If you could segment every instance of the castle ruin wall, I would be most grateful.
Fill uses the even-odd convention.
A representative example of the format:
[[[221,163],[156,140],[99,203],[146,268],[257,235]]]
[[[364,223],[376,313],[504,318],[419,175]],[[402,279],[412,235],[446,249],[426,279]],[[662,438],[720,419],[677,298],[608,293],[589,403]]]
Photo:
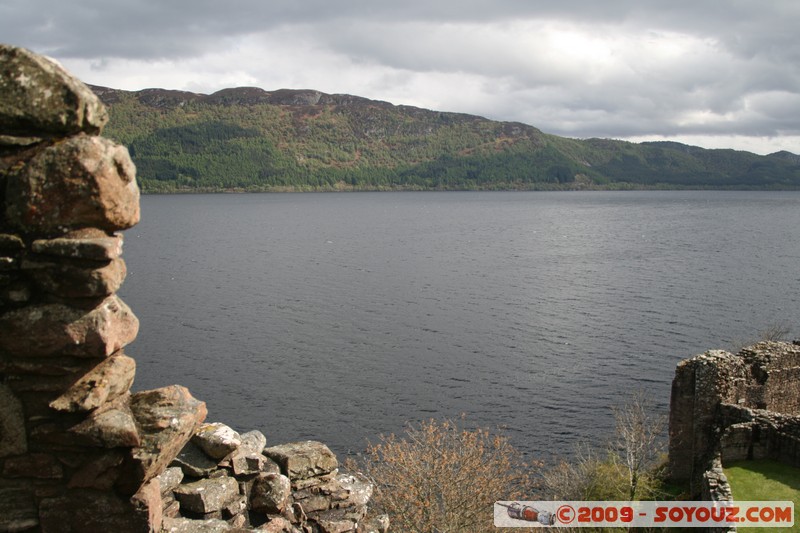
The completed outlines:
[[[672,386],[669,426],[669,473],[675,482],[688,482],[693,494],[699,494],[704,488],[704,476],[717,457],[723,466],[733,461],[764,458],[774,459],[800,467],[800,360],[800,347],[795,343],[764,341],[745,348],[737,354],[719,350],[713,350],[678,363]]]
[[[311,441],[267,447],[267,439],[259,430],[241,434],[222,424],[203,424],[207,407],[179,384],[148,391],[131,392],[137,363],[123,351],[138,335],[139,323],[132,311],[116,294],[128,273],[122,256],[122,233],[140,220],[139,194],[134,167],[126,148],[100,136],[109,114],[91,90],[53,61],[20,48],[0,44],[0,532],[89,533],[134,533],[261,530],[277,533],[384,532],[388,527],[387,517],[364,520],[373,485],[358,477],[339,473],[337,457],[323,444]]]

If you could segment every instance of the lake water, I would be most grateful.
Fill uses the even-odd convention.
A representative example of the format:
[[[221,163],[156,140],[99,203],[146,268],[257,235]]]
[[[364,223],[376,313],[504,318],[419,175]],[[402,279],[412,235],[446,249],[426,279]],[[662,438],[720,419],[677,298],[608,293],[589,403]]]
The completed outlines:
[[[359,451],[380,433],[401,432],[406,421],[466,415],[467,424],[504,429],[516,447],[537,458],[570,451],[578,441],[602,442],[614,427],[610,406],[621,404],[636,390],[646,390],[659,413],[666,413],[675,364],[688,356],[753,338],[774,322],[797,326],[800,315],[800,192],[495,192],[201,195],[142,197],[142,223],[125,234],[125,256],[130,274],[120,294],[142,322],[139,337],[127,350],[138,362],[136,390],[181,383],[209,405],[209,421],[222,421],[240,430],[261,429],[272,444],[309,438],[326,442],[339,454]]]

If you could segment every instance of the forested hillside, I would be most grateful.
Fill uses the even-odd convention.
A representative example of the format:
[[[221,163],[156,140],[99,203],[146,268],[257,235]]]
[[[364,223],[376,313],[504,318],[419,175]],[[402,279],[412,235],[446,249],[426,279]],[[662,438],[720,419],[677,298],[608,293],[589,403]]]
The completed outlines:
[[[800,157],[784,151],[766,156],[731,150],[708,150],[670,142],[636,144],[602,139],[577,140],[548,135],[527,124],[491,121],[478,116],[438,112],[346,95],[329,95],[315,91],[282,90],[270,92],[255,88],[226,89],[210,95],[155,89],[134,92],[92,87],[109,108],[111,120],[104,133],[128,146],[137,168],[141,187],[146,192],[246,190],[265,191],[435,189],[439,190],[633,188],[747,188],[791,189],[800,187]]]

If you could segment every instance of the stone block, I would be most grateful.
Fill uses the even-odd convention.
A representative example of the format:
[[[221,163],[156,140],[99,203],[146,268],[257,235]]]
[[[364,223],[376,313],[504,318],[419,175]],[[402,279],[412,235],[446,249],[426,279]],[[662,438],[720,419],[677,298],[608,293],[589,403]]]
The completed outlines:
[[[116,296],[110,296],[95,307],[89,310],[58,304],[46,304],[34,305],[8,312],[0,316],[0,349],[20,356],[35,357],[44,357],[62,354],[83,357],[105,357],[121,349],[134,340],[138,332],[139,322],[125,303]]]
[[[56,418],[46,417],[42,417],[36,420],[29,431],[29,445],[32,450],[62,450],[66,448],[73,449],[86,446],[86,439],[80,436],[77,436],[69,432],[70,426],[74,421],[62,417]]]
[[[7,488],[0,488],[0,531],[7,532],[18,532],[27,531],[36,527],[39,523],[38,513],[33,494],[27,490],[20,487],[11,487]]]
[[[20,267],[20,263],[16,257],[7,256],[3,255],[5,256],[0,256],[0,272],[7,273],[13,275],[18,271]]]
[[[227,477],[212,479],[202,479],[192,483],[182,484],[174,490],[175,496],[183,509],[196,513],[206,514],[219,511],[233,502],[239,495],[239,487],[235,479]]]
[[[180,503],[173,498],[168,501],[165,499],[163,499],[164,503],[162,510],[162,514],[164,518],[176,518],[180,516]]]
[[[280,474],[260,474],[256,478],[250,494],[250,501],[251,509],[258,512],[266,514],[278,514],[284,511],[291,502],[291,483],[288,477]]]
[[[365,507],[368,503],[372,496],[374,487],[369,481],[364,478],[353,475],[340,474],[336,477],[336,481],[341,489],[332,494],[336,507]]]
[[[271,460],[261,454],[247,453],[244,450],[240,449],[232,453],[229,457],[230,466],[235,476],[246,476],[263,472],[267,473],[271,471],[274,473],[280,473],[279,467]]]
[[[280,445],[264,449],[263,453],[275,461],[280,466],[283,473],[293,481],[298,480],[303,480],[318,476],[332,473],[338,466],[338,462],[335,456],[327,446],[322,443],[313,441],[300,442]]]
[[[0,134],[19,136],[49,136],[60,137],[80,132],[99,133],[108,120],[108,113],[98,97],[84,84],[54,61],[25,49],[6,45],[0,45],[0,97]]]
[[[275,517],[265,524],[256,529],[258,531],[264,533],[294,533],[298,531],[289,521],[282,517]]]
[[[241,444],[240,449],[250,454],[261,454],[266,446],[267,440],[263,433],[257,430],[254,430],[241,434]]]
[[[93,363],[84,358],[64,357],[27,359],[21,358],[6,357],[0,359],[0,372],[9,375],[59,376],[65,376],[70,377],[74,382],[74,376],[88,372],[97,362]]]
[[[107,139],[82,135],[77,135],[43,149],[23,165],[8,172],[6,191],[6,216],[9,223],[18,230],[45,236],[59,236],[69,229],[93,227],[111,232],[127,229],[138,223],[140,217],[139,190],[135,180],[135,167],[126,148]]]
[[[29,301],[31,297],[31,290],[28,282],[20,280],[16,280],[0,287],[0,306],[17,307]]]
[[[305,491],[298,491],[302,493],[294,492],[293,496],[294,501],[302,506],[304,512],[309,513],[319,512],[331,509],[333,506],[330,496],[318,493],[309,493]]]
[[[169,467],[157,476],[162,490],[162,495],[169,494],[181,483],[184,478],[184,473],[180,467]]]
[[[252,493],[252,489],[255,483],[256,475],[251,476],[247,476],[246,478],[237,478],[239,485],[239,490],[240,494],[244,495],[249,501],[251,497]]]
[[[120,468],[123,462],[125,455],[121,450],[104,450],[100,451],[93,451],[86,460],[84,460],[71,476],[68,485],[69,488],[88,488],[100,490],[111,490],[118,479],[120,474]]]
[[[49,406],[58,411],[73,412],[90,411],[128,392],[133,382],[135,374],[135,360],[119,352],[101,361],[98,365],[87,372],[71,385],[69,389],[56,399],[51,402]]]
[[[347,533],[356,531],[359,517],[341,510],[329,510],[308,518],[316,524],[320,533]]]
[[[212,459],[221,460],[234,451],[242,444],[240,434],[228,426],[221,423],[208,423],[200,426],[195,434],[192,438],[192,442],[200,448]]]
[[[120,234],[110,235],[103,231],[93,228],[72,232],[65,237],[50,239],[41,239],[33,241],[32,248],[33,253],[68,259],[82,259],[96,261],[109,261],[119,258],[122,253],[123,238]]]
[[[227,504],[221,508],[223,519],[229,520],[246,512],[248,508],[248,501],[246,497],[237,493],[237,495]]]
[[[296,479],[292,481],[292,486],[294,490],[299,491],[305,490],[310,488],[314,488],[327,483],[335,479],[339,473],[337,468],[330,473],[304,479]]]
[[[84,421],[70,428],[69,432],[73,435],[78,436],[86,445],[106,448],[129,447],[139,446],[142,442],[133,414],[127,402],[127,396],[106,404],[92,412]]]
[[[131,497],[130,501],[134,509],[133,516],[141,519],[146,517],[150,532],[160,532],[162,528],[163,514],[160,485],[158,479],[152,479],[145,484]]]
[[[225,521],[220,519],[207,520],[207,521],[194,520],[186,518],[164,518],[162,527],[164,533],[246,533],[246,531],[233,527]]]
[[[356,531],[359,533],[386,533],[389,529],[390,522],[388,515],[380,515],[360,522]]]
[[[139,493],[132,499],[119,496],[112,491],[101,491],[81,489],[75,489],[64,495],[43,499],[39,507],[39,518],[42,533],[61,533],[65,532],[80,533],[138,533],[156,531],[160,528],[161,499],[153,500],[152,488],[147,488],[144,493]]]
[[[21,396],[23,393],[34,392],[44,393],[51,399],[66,389],[74,378],[70,376],[38,376],[28,374],[24,375],[9,375],[6,379],[6,384],[16,393]]]
[[[248,518],[247,514],[237,514],[226,521],[233,529],[239,528],[247,530]]]
[[[124,493],[133,493],[145,482],[161,473],[172,461],[186,444],[207,415],[205,403],[194,399],[186,388],[178,385],[174,385],[154,390],[139,392],[132,395],[130,404],[133,415],[140,430],[141,446],[132,449],[124,467],[124,473],[117,488]]]
[[[196,478],[202,478],[209,477],[218,467],[217,462],[210,458],[197,446],[193,442],[189,441],[181,450],[171,463],[172,466],[179,467],[185,475]]]
[[[365,509],[372,495],[373,487],[366,479],[352,475],[339,474],[325,482],[321,481],[317,484],[303,489],[296,489],[293,493],[293,500],[301,505],[306,513],[314,513],[332,509],[345,509],[360,512]]]
[[[21,237],[11,234],[0,233],[0,249],[4,252],[17,252],[23,250],[25,246],[24,242]]]
[[[24,454],[27,450],[27,442],[25,426],[25,420],[22,405],[19,399],[6,384],[0,383],[0,423],[0,458],[16,455]]]
[[[104,264],[78,265],[64,263],[40,262],[26,260],[22,264],[22,270],[26,272],[40,291],[64,298],[96,298],[108,296],[117,292],[124,282],[127,272],[125,262],[121,259],[114,259]]]
[[[62,466],[56,458],[50,454],[38,453],[29,454],[7,458],[3,465],[2,476],[9,478],[52,479],[61,479],[63,476],[63,470]]]

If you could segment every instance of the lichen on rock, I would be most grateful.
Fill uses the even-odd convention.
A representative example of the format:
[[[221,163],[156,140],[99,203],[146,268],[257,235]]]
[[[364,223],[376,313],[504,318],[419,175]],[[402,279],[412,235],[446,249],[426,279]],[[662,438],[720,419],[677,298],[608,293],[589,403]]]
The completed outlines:
[[[126,148],[104,138],[80,134],[45,147],[30,159],[6,173],[6,218],[13,227],[27,233],[53,235],[58,236],[72,229],[92,227],[111,232],[128,229],[138,223],[140,216],[139,198],[140,194],[135,178],[135,167]]]
[[[92,91],[53,60],[21,48],[0,44],[0,123],[4,124],[2,134],[20,136],[64,136],[82,132],[98,134],[108,120],[108,112]]]
[[[337,458],[325,445],[311,441],[265,448],[268,440],[259,430],[240,434],[222,423],[203,425],[207,406],[179,384],[131,394],[136,365],[122,350],[138,336],[139,320],[116,294],[126,276],[120,231],[134,226],[141,217],[134,165],[126,148],[98,135],[107,119],[107,112],[93,92],[53,61],[23,49],[0,44],[0,531],[152,533],[218,531],[328,532],[354,532],[365,513],[372,486],[337,475]]]

